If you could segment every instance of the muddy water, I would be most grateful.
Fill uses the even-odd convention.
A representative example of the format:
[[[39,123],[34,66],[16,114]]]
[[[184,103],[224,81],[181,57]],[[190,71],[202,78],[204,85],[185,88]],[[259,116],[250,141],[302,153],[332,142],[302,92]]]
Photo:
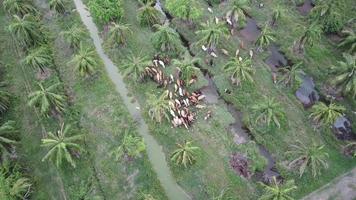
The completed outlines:
[[[297,7],[297,9],[300,13],[300,14],[304,16],[308,15],[312,8],[314,7],[311,0],[305,0],[305,3],[304,1],[303,5]]]
[[[258,26],[257,27],[257,23],[254,19],[250,18],[247,18],[247,22],[245,27],[240,31],[240,33],[245,40],[249,42],[255,42],[260,34],[261,31],[260,30]]]
[[[272,70],[276,71],[278,67],[286,66],[288,63],[287,59],[285,57],[282,53],[280,53],[278,49],[275,45],[271,45],[268,49],[270,53],[270,56],[266,59],[265,63],[270,66]]]
[[[136,102],[133,103],[127,95],[128,91],[121,75],[118,71],[118,68],[114,64],[104,52],[102,45],[102,40],[99,36],[98,30],[85,6],[81,0],[74,0],[77,9],[83,22],[89,31],[97,52],[100,57],[103,61],[108,74],[114,84],[115,84],[116,88],[133,118],[137,121],[139,130],[138,130],[141,135],[144,139],[146,146],[148,156],[153,168],[157,174],[158,178],[168,197],[172,200],[186,200],[191,199],[177,184],[171,173],[167,163],[165,155],[162,150],[162,148],[153,137],[149,134],[148,127],[141,115],[139,108],[139,104]]]

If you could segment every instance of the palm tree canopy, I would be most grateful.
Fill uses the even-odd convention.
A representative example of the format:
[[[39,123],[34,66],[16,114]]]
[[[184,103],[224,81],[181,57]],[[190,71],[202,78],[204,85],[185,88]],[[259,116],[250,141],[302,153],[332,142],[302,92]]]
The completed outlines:
[[[149,4],[146,4],[138,10],[138,19],[141,25],[146,26],[154,26],[152,25],[157,24],[160,22],[160,18],[161,14],[158,10]]]
[[[290,195],[290,194],[292,191],[297,189],[297,188],[294,183],[294,180],[290,180],[283,184],[278,183],[278,182],[274,176],[273,179],[273,184],[270,186],[263,183],[260,184],[264,187],[264,191],[263,195],[258,199],[261,200],[294,200]]]
[[[178,148],[172,153],[171,157],[171,161],[172,161],[179,165],[183,165],[185,168],[189,165],[192,165],[196,161],[195,157],[196,151],[200,148],[192,145],[192,141],[186,141],[182,144],[179,144],[178,142],[177,146]]]
[[[137,157],[141,152],[145,150],[145,144],[143,140],[143,138],[135,136],[131,134],[126,131],[123,139],[121,145],[114,150],[114,151],[110,154],[115,155],[116,160],[119,160],[123,157],[121,156],[127,155],[131,157]]]
[[[248,81],[253,82],[253,78],[252,75],[253,75],[255,71],[252,67],[252,63],[251,59],[242,59],[241,57],[237,58],[238,57],[233,57],[225,64],[224,68],[225,72],[229,73],[231,76],[231,80],[235,80],[239,83],[241,81]]]
[[[334,123],[335,123],[336,119],[342,116],[346,109],[343,106],[335,104],[336,103],[331,103],[327,106],[326,104],[322,102],[319,102],[312,107],[312,112],[310,115],[313,119],[322,123],[322,124],[331,125]]]
[[[25,47],[29,47],[41,43],[43,40],[43,36],[39,22],[31,15],[27,14],[22,17],[20,17],[16,15],[14,15],[11,23],[8,27],[8,29],[12,36],[18,44]]]
[[[177,67],[180,71],[181,72],[181,76],[180,78],[185,81],[186,84],[191,80],[192,76],[197,75],[195,74],[199,72],[199,68],[198,68],[194,65],[200,61],[200,59],[191,57],[187,51],[184,55],[183,59],[173,59],[172,61],[173,65]]]
[[[202,11],[199,7],[197,0],[166,0],[166,4],[165,4],[168,11],[173,15],[181,19],[186,20],[193,20],[198,18],[202,15]]]
[[[108,42],[113,46],[123,44],[125,44],[126,39],[130,33],[131,34],[132,34],[132,30],[130,29],[128,24],[122,24],[112,23],[112,25],[110,28],[108,35]]]
[[[195,32],[197,33],[201,40],[197,41],[198,46],[199,45],[206,45],[208,49],[213,50],[215,50],[216,47],[220,42],[222,38],[227,38],[229,35],[229,31],[225,24],[221,22],[216,23],[214,20],[210,20],[205,23],[201,23],[202,29]]]
[[[277,102],[276,102],[274,98],[265,98],[265,100],[253,106],[252,109],[255,113],[257,115],[256,120],[256,122],[260,122],[265,123],[269,126],[271,123],[275,124],[279,129],[280,127],[280,121],[284,115],[284,113],[281,108],[281,105]]]
[[[78,51],[73,58],[69,63],[69,64],[73,64],[76,71],[78,71],[81,76],[86,76],[90,75],[94,72],[95,68],[96,64],[97,66],[95,50],[94,49],[89,47],[86,47],[81,43]]]
[[[339,43],[338,47],[347,49],[347,52],[351,54],[356,52],[356,35],[354,31],[355,30],[345,30],[341,32],[346,35],[346,37],[342,39],[343,40]]]
[[[356,96],[356,55],[353,56],[349,54],[344,53],[343,56],[345,61],[340,61],[338,62],[338,66],[334,66],[333,69],[338,74],[332,81],[333,85],[340,86],[342,90],[344,95],[349,95],[353,97],[354,99]]]
[[[309,46],[313,46],[314,43],[320,40],[322,32],[321,26],[315,23],[312,23],[304,32],[303,36],[301,38],[301,42],[304,46],[304,44],[308,44]]]
[[[325,152],[324,147],[324,145],[319,145],[313,141],[312,145],[308,146],[307,146],[302,142],[298,140],[296,144],[292,145],[291,146],[291,150],[290,150],[285,153],[294,156],[294,159],[290,162],[289,166],[298,166],[299,168],[299,174],[301,178],[308,167],[312,169],[311,170],[313,177],[315,177],[321,173],[321,167],[326,168],[324,169],[328,168],[328,164],[327,164],[326,160],[329,156],[327,152]]]
[[[144,75],[145,69],[150,63],[149,59],[146,56],[142,57],[139,56],[137,57],[132,54],[128,57],[121,66],[122,70],[123,68],[123,73],[124,77],[129,77],[133,78],[134,81],[142,80]]]
[[[21,173],[16,165],[14,167],[10,167],[9,164],[3,164],[0,168],[0,198],[3,199],[9,200],[22,199],[26,199],[25,195],[31,185],[28,178],[23,177]]]
[[[26,65],[31,67],[35,69],[39,69],[44,72],[44,68],[49,67],[51,67],[53,64],[53,60],[52,53],[50,48],[46,46],[42,46],[31,50],[29,52],[23,61],[25,64]]]
[[[71,47],[75,48],[79,48],[81,41],[85,36],[85,31],[81,28],[76,26],[72,26],[72,27],[65,31],[62,31],[61,34],[64,38],[71,46]]]
[[[52,157],[55,161],[56,166],[59,167],[61,166],[63,160],[65,160],[69,163],[70,163],[72,167],[76,167],[75,161],[74,161],[70,152],[70,151],[75,149],[79,150],[83,150],[77,142],[83,139],[84,135],[85,134],[70,136],[67,135],[72,133],[70,133],[71,126],[62,124],[60,130],[59,130],[54,134],[51,132],[48,133],[48,138],[46,138],[41,140],[43,148],[48,146],[49,150],[45,156],[43,157],[42,161],[44,161]]]
[[[58,112],[62,112],[64,110],[64,106],[65,98],[63,95],[57,93],[60,83],[57,83],[50,86],[46,88],[41,84],[43,83],[37,83],[38,87],[38,90],[33,92],[28,95],[29,100],[28,104],[31,106],[39,106],[40,108],[40,113],[47,116],[50,111],[50,109],[54,107]]]
[[[279,82],[282,82],[287,86],[293,87],[300,83],[301,83],[301,75],[305,74],[304,73],[303,70],[299,69],[302,67],[302,62],[299,62],[299,63],[292,65],[294,66],[289,66],[281,68],[280,67],[278,71],[282,73],[282,75]]]
[[[27,14],[36,14],[37,12],[37,11],[34,7],[23,0],[4,0],[3,3],[4,9],[11,15],[16,15],[23,16]]]
[[[13,121],[8,121],[6,122],[0,126],[0,150],[7,150],[6,146],[4,145],[15,144],[16,142],[16,141],[12,139],[10,139],[11,135],[13,138],[13,134],[17,133],[18,132],[16,128],[15,127],[15,122]]]
[[[260,48],[263,47],[268,46],[271,42],[275,41],[275,37],[272,31],[268,26],[269,25],[265,25],[265,26],[262,30],[257,40],[256,39],[256,43]]]
[[[170,28],[168,24],[162,25],[157,24],[153,27],[157,30],[153,35],[151,39],[153,45],[156,49],[161,51],[164,52],[168,51],[177,54],[182,50],[182,46],[179,35],[174,29]]]
[[[167,98],[167,94],[165,93],[161,94],[158,98],[155,94],[149,93],[147,94],[148,98],[147,103],[148,113],[152,120],[154,120],[157,122],[161,123],[165,117],[168,121],[169,119],[169,109],[170,109],[169,105],[169,101]]]
[[[10,102],[10,94],[7,92],[0,90],[0,114],[2,114],[9,108]]]
[[[230,20],[233,26],[235,26],[236,23],[239,23],[242,28],[245,24],[246,22],[246,15],[245,13],[248,8],[249,0],[235,0],[231,2],[230,10],[228,10],[226,14],[226,18]]]
[[[49,5],[51,10],[53,10],[60,14],[64,14],[66,10],[65,7],[65,2],[66,4],[65,0],[50,0]]]

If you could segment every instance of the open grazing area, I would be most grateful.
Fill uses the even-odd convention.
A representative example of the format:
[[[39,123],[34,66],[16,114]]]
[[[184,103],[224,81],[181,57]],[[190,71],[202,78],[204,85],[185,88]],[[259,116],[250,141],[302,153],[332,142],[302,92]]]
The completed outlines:
[[[356,0],[0,0],[0,200],[299,200],[356,200]]]

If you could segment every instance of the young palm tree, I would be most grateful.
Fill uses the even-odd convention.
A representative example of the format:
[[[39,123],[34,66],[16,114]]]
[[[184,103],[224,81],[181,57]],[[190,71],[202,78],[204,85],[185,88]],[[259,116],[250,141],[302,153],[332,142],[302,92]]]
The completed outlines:
[[[167,6],[165,6],[169,12],[170,13],[178,18],[185,20],[191,21],[196,19],[200,17],[202,13],[202,12],[197,2],[197,0],[166,0],[165,5]]]
[[[122,45],[126,43],[126,39],[130,33],[131,35],[132,33],[132,31],[127,24],[120,24],[112,23],[112,25],[110,28],[108,35],[108,41],[111,46],[116,46]]]
[[[182,46],[179,35],[174,29],[170,28],[168,24],[162,25],[157,24],[153,27],[157,30],[153,35],[151,39],[152,42],[154,47],[158,50],[162,52],[171,52],[177,54],[182,50]]]
[[[279,5],[273,10],[272,17],[272,26],[274,26],[277,21],[281,19],[280,18],[284,15],[285,10],[280,6]]]
[[[50,86],[46,88],[41,84],[43,83],[37,83],[38,87],[38,90],[33,92],[28,95],[29,100],[28,104],[31,106],[39,106],[40,108],[40,113],[46,116],[49,114],[51,108],[57,109],[55,110],[61,113],[64,109],[64,105],[65,99],[64,95],[58,94],[57,92],[58,88],[60,85],[60,83],[57,83]]]
[[[292,87],[301,82],[301,80],[300,76],[305,73],[300,69],[302,66],[302,62],[298,63],[293,65],[294,66],[289,66],[281,68],[278,71],[282,73],[283,74],[279,82],[281,82],[287,86]]]
[[[341,32],[347,36],[340,42],[338,46],[339,48],[343,48],[347,49],[347,52],[351,54],[355,53],[356,51],[356,35],[354,31],[352,30],[345,30]]]
[[[343,112],[346,110],[343,106],[335,104],[336,103],[331,103],[327,106],[326,104],[322,102],[319,102],[312,107],[312,112],[310,115],[313,119],[326,125],[333,125],[331,124],[335,123],[336,119],[342,116],[343,116]]]
[[[9,108],[10,102],[10,94],[7,92],[0,90],[0,114],[2,114]]]
[[[165,93],[161,94],[158,98],[155,94],[149,93],[146,95],[148,96],[147,105],[148,109],[148,113],[152,120],[154,120],[157,122],[161,123],[165,117],[168,121],[169,119],[169,108],[170,110],[169,104],[169,100],[167,100],[167,94]]]
[[[116,160],[118,161],[123,157],[121,156],[127,155],[127,156],[135,158],[135,157],[139,156],[140,153],[145,150],[145,145],[143,139],[143,138],[135,136],[131,134],[126,131],[123,139],[121,145],[111,152],[111,154],[115,156]]]
[[[67,125],[65,127],[64,122],[61,126],[60,130],[59,130],[54,134],[51,132],[48,133],[48,138],[44,139],[41,140],[43,148],[44,147],[49,147],[49,150],[45,156],[43,157],[42,162],[50,158],[51,157],[54,161],[55,159],[55,163],[58,168],[61,166],[63,160],[65,160],[69,163],[70,163],[72,167],[76,167],[75,161],[73,159],[70,151],[75,149],[78,150],[83,150],[77,142],[83,139],[84,135],[85,134],[70,136],[67,135],[72,133],[71,132],[71,126]]]
[[[275,37],[273,33],[272,34],[272,30],[267,26],[269,25],[265,25],[265,26],[262,30],[256,42],[256,43],[260,48],[268,46],[271,42],[275,41]]]
[[[199,70],[199,68],[195,67],[195,64],[199,62],[199,59],[197,58],[192,58],[187,51],[184,56],[183,60],[177,59],[173,59],[172,61],[173,65],[177,67],[180,71],[181,72],[180,77],[187,85],[192,78]]]
[[[196,161],[195,156],[196,152],[199,148],[200,147],[192,146],[192,141],[186,141],[182,144],[177,144],[178,148],[172,153],[171,157],[171,161],[175,162],[178,165],[182,165],[186,168],[188,165],[192,165]]]
[[[160,12],[149,4],[146,4],[138,10],[138,19],[141,25],[144,26],[152,26],[152,25],[160,23]]]
[[[337,76],[333,79],[332,83],[337,86],[341,87],[343,94],[352,96],[354,99],[356,96],[356,57],[355,55],[353,56],[349,54],[343,54],[344,60],[346,61],[340,61],[338,62],[338,66],[334,66],[333,69],[336,72]]]
[[[16,144],[15,143],[17,142],[14,140],[9,138],[15,133],[17,133],[17,131],[15,127],[15,122],[13,121],[8,121],[1,125],[0,128],[0,151],[2,150],[7,151],[6,145]]]
[[[149,65],[150,61],[149,60],[146,56],[144,57],[137,57],[132,54],[131,56],[127,58],[127,59],[121,66],[122,70],[123,68],[123,73],[124,77],[131,77],[134,81],[142,80],[144,77],[145,68]]]
[[[252,107],[253,112],[254,111],[257,116],[256,119],[256,123],[259,122],[261,122],[267,124],[269,127],[271,123],[274,123],[279,129],[280,127],[280,121],[282,117],[283,119],[284,113],[281,108],[281,105],[277,102],[276,102],[274,98],[265,98],[265,100],[253,106]]]
[[[288,164],[291,166],[298,166],[299,168],[299,173],[301,178],[308,166],[311,170],[313,176],[315,177],[321,173],[321,168],[328,168],[328,163],[327,165],[326,159],[330,156],[326,153],[324,149],[324,145],[319,145],[317,144],[313,141],[312,145],[308,146],[307,146],[302,142],[298,140],[296,144],[295,145],[291,145],[291,150],[286,152],[286,154],[290,154],[290,155],[294,156],[294,160],[293,160]]]
[[[230,59],[230,61],[225,64],[224,68],[225,72],[231,74],[231,78],[232,82],[237,84],[238,86],[241,81],[248,81],[253,82],[253,78],[252,75],[253,75],[255,71],[252,67],[252,63],[251,59],[242,59],[241,57],[237,58],[238,57],[234,57]]]
[[[22,17],[23,16],[26,14],[36,14],[37,12],[37,10],[32,6],[25,1],[23,0],[4,0],[3,2],[3,6],[5,10],[6,11],[11,15],[17,15]]]
[[[321,26],[315,23],[312,23],[304,32],[301,38],[300,39],[299,44],[299,48],[301,51],[304,47],[306,43],[307,44],[310,46],[313,46],[314,43],[320,40],[322,32]]]
[[[246,17],[245,13],[248,8],[249,0],[234,0],[231,5],[230,8],[231,9],[227,11],[226,15],[226,19],[230,21],[233,27],[236,27],[238,22],[240,26],[241,27],[245,26],[246,22]]]
[[[229,35],[229,31],[225,24],[221,22],[216,23],[212,20],[210,20],[205,23],[202,23],[202,29],[195,32],[201,39],[196,43],[200,45],[204,45],[210,50],[215,50],[217,45],[218,45],[222,38],[223,37],[227,38]]]
[[[91,48],[87,47],[86,47],[81,43],[78,51],[73,58],[69,63],[70,65],[73,64],[76,70],[77,71],[78,71],[81,76],[89,76],[93,73],[95,69],[94,69],[97,64],[96,59],[95,50]]]
[[[65,0],[50,0],[49,5],[51,10],[53,10],[60,14],[64,14],[66,10],[65,7]]]
[[[278,183],[278,182],[274,176],[273,178],[273,184],[270,186],[263,183],[260,184],[264,187],[264,191],[263,195],[258,199],[261,200],[293,200],[293,199],[290,195],[291,192],[297,188],[294,183],[294,180],[285,181],[287,182],[284,184]]]
[[[11,200],[20,199],[27,199],[26,193],[29,189],[31,185],[28,178],[24,178],[17,168],[19,168],[16,166],[11,168],[5,164],[4,165],[0,167],[0,195],[1,199]]]
[[[41,47],[37,47],[29,51],[27,55],[23,61],[25,65],[26,65],[35,69],[39,69],[43,72],[44,72],[44,68],[49,67],[51,67],[53,64],[53,59],[51,49],[46,46],[39,46]]]
[[[61,35],[63,35],[64,39],[69,43],[72,48],[78,49],[80,45],[81,41],[85,36],[85,31],[81,28],[76,26],[72,26],[72,27],[65,31],[63,31],[62,30]]]
[[[22,18],[16,15],[13,16],[13,19],[11,23],[8,27],[8,29],[10,33],[16,42],[20,45],[25,47],[29,47],[35,45],[36,45],[43,41],[43,36],[40,25],[33,16],[27,14],[22,17]]]

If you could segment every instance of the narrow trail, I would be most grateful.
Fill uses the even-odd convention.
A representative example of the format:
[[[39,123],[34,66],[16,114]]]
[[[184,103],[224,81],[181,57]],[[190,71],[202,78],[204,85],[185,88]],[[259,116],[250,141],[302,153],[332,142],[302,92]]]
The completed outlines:
[[[116,87],[117,92],[119,93],[125,105],[128,109],[131,115],[138,125],[138,130],[141,135],[144,139],[146,146],[148,156],[153,168],[157,175],[159,180],[167,195],[171,200],[187,200],[191,199],[188,194],[185,193],[183,189],[179,187],[174,178],[167,164],[165,155],[162,150],[162,148],[153,137],[149,132],[148,127],[140,113],[139,106],[138,102],[131,102],[131,99],[127,96],[128,92],[122,76],[118,71],[118,69],[105,53],[102,44],[102,40],[99,36],[99,32],[96,26],[91,17],[89,12],[86,7],[81,0],[74,0],[75,5],[77,10],[80,15],[82,21],[89,31],[91,37],[95,46],[97,52],[100,57],[103,61],[109,76]]]

